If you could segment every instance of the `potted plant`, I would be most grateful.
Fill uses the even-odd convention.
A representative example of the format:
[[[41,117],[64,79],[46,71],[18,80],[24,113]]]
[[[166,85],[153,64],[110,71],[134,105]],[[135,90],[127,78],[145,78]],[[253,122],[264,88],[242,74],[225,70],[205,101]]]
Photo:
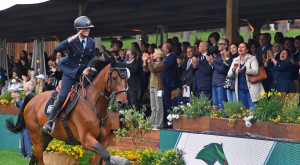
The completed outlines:
[[[61,165],[70,164],[74,165],[78,164],[79,165],[80,158],[83,157],[84,151],[81,145],[69,145],[65,144],[65,142],[57,140],[58,139],[53,139],[49,144],[46,150],[43,154],[44,158],[44,163],[47,165],[55,164],[56,165]]]

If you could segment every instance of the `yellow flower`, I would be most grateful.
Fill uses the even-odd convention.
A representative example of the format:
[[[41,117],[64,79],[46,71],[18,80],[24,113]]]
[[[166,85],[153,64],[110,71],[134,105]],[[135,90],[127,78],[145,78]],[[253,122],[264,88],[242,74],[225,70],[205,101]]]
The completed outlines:
[[[261,91],[260,94],[262,96],[266,93],[263,91]]]
[[[282,93],[278,92],[278,96],[281,96],[281,94]]]
[[[270,97],[271,96],[271,92],[268,92],[268,97]]]

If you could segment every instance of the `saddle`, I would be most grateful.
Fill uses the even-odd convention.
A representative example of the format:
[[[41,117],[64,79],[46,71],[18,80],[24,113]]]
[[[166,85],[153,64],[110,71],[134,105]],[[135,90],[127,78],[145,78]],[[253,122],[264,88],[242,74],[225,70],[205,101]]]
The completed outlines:
[[[61,109],[60,116],[59,114],[58,119],[67,119],[70,113],[76,104],[78,100],[79,96],[78,94],[77,94],[80,88],[80,85],[76,84],[72,87],[72,88],[68,94],[68,95]],[[44,112],[47,117],[49,117],[51,111],[54,103],[57,98],[58,100],[58,96],[60,92],[61,87],[61,83],[59,83],[59,85],[56,89],[51,95],[51,96],[46,105],[45,110]],[[63,115],[64,114],[66,115]]]
[[[77,141],[73,135],[68,124],[67,120],[70,113],[75,106],[78,100],[79,96],[79,92],[80,86],[79,84],[75,84],[72,88],[68,94],[67,98],[64,103],[58,116],[57,119],[61,120],[64,127],[68,135],[68,140],[65,142],[68,144],[79,144],[81,143]],[[61,82],[59,82],[59,84],[55,91],[53,91],[53,92],[45,107],[45,111],[44,112],[47,117],[49,117],[50,114],[54,103],[57,98],[58,100],[58,96],[60,92],[61,86]]]

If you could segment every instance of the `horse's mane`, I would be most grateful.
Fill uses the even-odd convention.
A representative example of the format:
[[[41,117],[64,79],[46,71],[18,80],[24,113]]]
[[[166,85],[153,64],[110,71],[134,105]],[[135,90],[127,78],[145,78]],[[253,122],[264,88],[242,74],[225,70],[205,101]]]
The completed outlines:
[[[99,72],[100,73],[102,69],[106,67],[110,62],[106,60],[99,56],[96,56],[92,59],[90,69],[88,74],[87,77],[91,82],[93,81],[96,76],[97,76]],[[84,86],[88,86],[89,84],[89,83],[85,78],[84,82]]]
[[[102,54],[105,54],[101,57],[102,56],[96,56],[92,59],[90,68],[89,72],[87,76],[90,81],[92,82],[94,79],[101,71],[103,69],[109,64],[111,64],[111,67],[114,68],[114,67],[125,68],[126,66],[126,65],[120,62],[116,62],[114,59],[113,55],[110,52],[106,51]],[[85,78],[84,82],[84,86],[88,86],[89,84],[89,83]]]

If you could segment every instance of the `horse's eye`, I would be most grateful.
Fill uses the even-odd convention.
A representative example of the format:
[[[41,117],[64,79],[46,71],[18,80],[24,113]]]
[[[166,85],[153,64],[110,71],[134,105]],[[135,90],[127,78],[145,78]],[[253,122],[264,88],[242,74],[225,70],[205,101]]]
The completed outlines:
[[[112,80],[116,81],[118,79],[116,77],[112,77]]]

